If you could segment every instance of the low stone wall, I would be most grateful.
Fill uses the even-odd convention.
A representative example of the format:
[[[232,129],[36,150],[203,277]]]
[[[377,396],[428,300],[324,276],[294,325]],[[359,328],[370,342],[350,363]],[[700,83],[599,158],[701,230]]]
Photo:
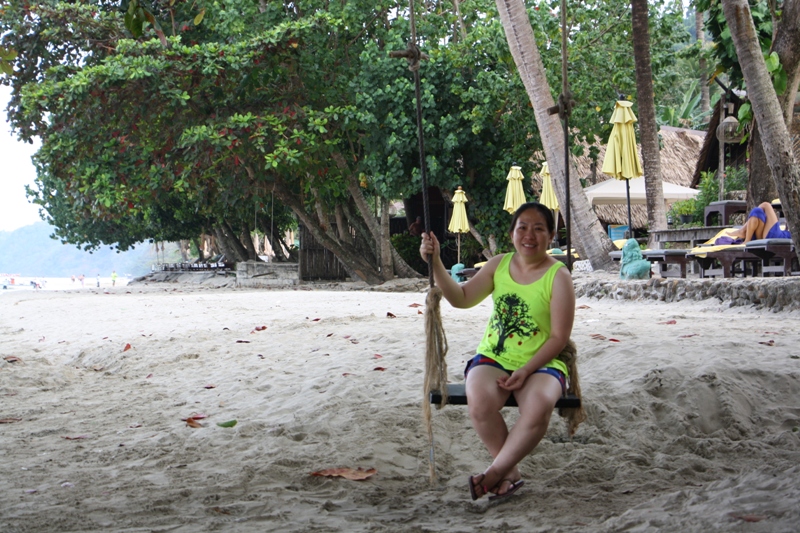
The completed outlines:
[[[668,302],[686,300],[699,300],[714,299],[724,303],[730,307],[741,306],[753,306],[774,311],[790,311],[800,309],[800,277],[782,278],[708,279],[695,279],[653,278],[649,280],[634,281],[612,280],[605,278],[596,278],[589,275],[575,279],[575,288],[577,297],[602,298],[610,298],[618,300],[656,300]]]
[[[253,288],[286,287],[294,286],[300,284],[299,267],[297,263],[281,263],[248,261],[236,263],[236,286],[242,288]]]

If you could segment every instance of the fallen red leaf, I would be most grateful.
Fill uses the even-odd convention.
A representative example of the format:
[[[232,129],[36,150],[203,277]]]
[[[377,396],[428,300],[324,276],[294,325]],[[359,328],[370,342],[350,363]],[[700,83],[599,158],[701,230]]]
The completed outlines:
[[[333,333],[329,333],[331,334],[326,335],[326,337],[330,337],[335,334]]]
[[[124,348],[123,351],[124,352],[130,350],[132,347],[130,343],[127,343]]]
[[[263,325],[261,326],[257,326],[255,327],[255,331],[263,331],[267,329],[267,326]]]
[[[425,314],[420,310],[418,310],[418,314]]]
[[[394,313],[388,312],[387,313],[387,318],[396,318],[396,315],[392,314]]]
[[[151,373],[147,375],[146,378],[147,379],[151,378],[152,376],[153,378],[153,374]]]
[[[577,309],[590,309],[590,306],[586,305],[581,305],[576,308]]]
[[[355,469],[347,467],[349,468],[331,468],[313,472],[309,475],[315,476],[332,477],[342,477],[346,479],[359,481],[367,479],[377,473],[376,468],[363,469],[359,467]]]
[[[590,337],[597,340],[606,340],[606,337],[600,334],[591,334]]]
[[[186,422],[187,426],[194,428],[202,428],[203,426],[193,418],[192,419],[191,417],[186,419]]]
[[[422,304],[417,303],[413,303],[408,306],[409,307],[415,308],[418,307],[422,307]]]
[[[21,359],[15,356],[5,356],[4,358],[7,362],[12,363],[17,362],[21,362]]]
[[[680,338],[688,338],[693,337],[699,335],[697,334],[688,334],[686,335],[682,335],[678,337]]]
[[[387,369],[384,367],[376,367],[372,370],[377,371],[384,371]]]
[[[360,342],[356,339],[349,339],[349,341],[353,344],[357,344]]]
[[[769,341],[759,341],[759,344],[770,346],[774,346],[774,340],[770,339]]]
[[[314,322],[319,321],[322,319],[318,318],[313,319],[310,321]]]
[[[192,413],[189,417],[180,419],[183,421],[186,421],[191,418],[191,419],[198,420],[207,418],[208,415],[203,413]]]
[[[347,372],[346,372],[341,375],[343,376],[349,376],[354,374]]]
[[[659,322],[658,324],[672,325],[677,324],[676,320],[670,320],[663,322]]]
[[[746,514],[730,513],[733,518],[739,519],[746,522],[758,522],[766,519],[766,516],[750,514]]]
[[[63,439],[70,440],[78,440],[87,439],[90,437],[87,435],[81,435],[77,436],[62,436]]]
[[[620,340],[613,338],[609,338],[608,340],[612,342],[621,342]]]
[[[137,424],[132,424],[127,427],[131,428],[138,428],[142,427],[142,424],[136,423]]]
[[[18,422],[22,420],[21,418],[2,418],[4,419],[0,419],[0,424],[6,424],[11,423]]]
[[[244,340],[237,340],[236,343],[249,343],[252,341]]]
[[[379,354],[375,354],[374,353],[373,358],[378,359],[382,358],[383,356]]]
[[[203,387],[206,389],[212,389],[216,388],[216,385],[212,384],[207,384]]]

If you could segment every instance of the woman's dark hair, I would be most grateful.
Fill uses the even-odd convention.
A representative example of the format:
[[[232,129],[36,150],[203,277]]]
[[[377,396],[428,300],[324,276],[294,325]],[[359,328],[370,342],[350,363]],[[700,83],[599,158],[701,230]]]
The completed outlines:
[[[551,210],[542,204],[537,202],[528,202],[521,205],[515,212],[512,218],[509,233],[513,234],[518,219],[521,214],[529,209],[536,209],[544,217],[548,231],[551,235],[555,230],[555,220]]]

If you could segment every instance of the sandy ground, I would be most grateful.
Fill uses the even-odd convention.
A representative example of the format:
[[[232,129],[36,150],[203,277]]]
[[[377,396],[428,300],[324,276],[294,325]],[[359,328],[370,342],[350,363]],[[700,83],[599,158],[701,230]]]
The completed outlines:
[[[465,479],[487,467],[489,457],[472,431],[465,407],[450,406],[434,413],[438,484],[428,483],[428,446],[421,420],[424,345],[422,293],[335,292],[315,290],[258,291],[134,286],[77,291],[18,291],[0,297],[0,532],[85,531],[455,531],[796,531],[800,520],[800,324],[797,314],[727,308],[716,301],[670,303],[579,299],[573,338],[578,344],[585,405],[590,416],[570,442],[563,421],[555,415],[543,443],[520,465],[527,484],[505,503],[471,502]],[[451,381],[461,381],[464,362],[473,355],[491,308],[488,302],[469,310],[441,309],[450,347],[448,362]],[[363,481],[309,475],[328,467],[375,468],[378,473]],[[200,414],[203,427],[191,428],[181,419]],[[506,418],[513,423],[517,413],[507,408]],[[235,428],[217,426],[235,419]]]

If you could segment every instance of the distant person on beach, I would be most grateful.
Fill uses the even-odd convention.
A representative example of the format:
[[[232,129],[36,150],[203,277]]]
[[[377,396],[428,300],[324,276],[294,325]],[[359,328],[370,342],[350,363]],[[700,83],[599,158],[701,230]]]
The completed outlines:
[[[115,270],[112,270],[111,279],[112,283],[112,287],[114,286],[118,276]]]
[[[493,492],[492,500],[509,497],[524,484],[518,465],[537,445],[545,434],[556,402],[565,394],[571,364],[562,360],[562,352],[575,347],[569,340],[574,322],[575,296],[571,275],[562,262],[546,253],[555,235],[555,221],[551,211],[540,203],[525,203],[514,213],[509,234],[516,252],[494,256],[465,284],[459,284],[449,276],[440,256],[440,245],[433,232],[422,236],[420,255],[424,258],[431,256],[434,278],[444,297],[456,308],[472,308],[491,295],[493,302],[493,311],[474,357],[466,365],[465,372],[469,414],[474,428],[494,460],[485,471],[468,478],[468,487],[473,501]],[[512,393],[520,407],[518,420],[509,432],[501,410]]]
[[[417,216],[415,221],[409,227],[409,233],[413,236],[418,237],[422,235],[424,231],[424,225],[421,217]]]
[[[75,275],[72,275],[71,278],[72,283],[74,284],[76,280],[76,279]]]
[[[100,286],[100,277],[99,272],[96,277],[96,282],[98,289]]]
[[[755,239],[791,238],[791,233],[787,230],[782,230],[776,213],[772,205],[768,202],[764,202],[752,209],[744,225],[734,232],[729,233],[729,236],[742,239],[745,244]]]
[[[85,276],[82,273],[78,278],[82,287],[84,287]]]

